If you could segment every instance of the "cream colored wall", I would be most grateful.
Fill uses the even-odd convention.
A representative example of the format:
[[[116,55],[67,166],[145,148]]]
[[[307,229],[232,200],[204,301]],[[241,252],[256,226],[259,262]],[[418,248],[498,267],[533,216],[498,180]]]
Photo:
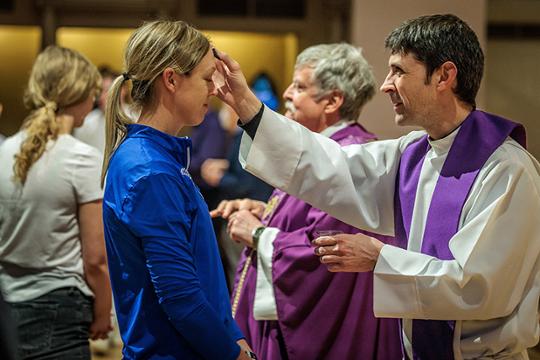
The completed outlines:
[[[279,33],[273,34],[246,32],[205,31],[215,46],[227,52],[239,61],[248,80],[261,71],[267,72],[276,83],[278,95],[282,93],[291,80],[295,59],[298,52],[298,37],[292,33]],[[0,69],[0,100],[5,108],[0,123],[0,134],[11,135],[17,131],[27,113],[22,102],[23,93],[33,62],[39,51],[41,32],[38,27],[10,26],[0,26],[0,58],[2,62]],[[86,55],[95,65],[108,65],[118,71],[122,71],[124,46],[133,29],[87,28],[68,27],[70,28],[59,28],[57,32],[57,41],[58,45],[75,49]]]
[[[501,23],[508,22],[513,23],[536,24],[540,23],[540,1],[536,0],[488,0],[488,18],[490,22]]]
[[[485,84],[488,90],[486,110],[509,118],[521,123],[526,127],[528,138],[528,149],[536,158],[540,160],[540,93],[539,89],[540,77],[538,73],[540,54],[540,40],[492,40],[488,42],[485,78]]]
[[[6,135],[11,135],[17,131],[27,113],[23,105],[23,95],[31,68],[34,60],[39,51],[41,33],[38,27],[6,26],[0,26],[0,57],[1,61],[0,72],[0,101],[3,105],[3,113],[0,119],[0,133]]]
[[[269,34],[238,32],[219,32],[209,31],[207,33],[216,47],[226,52],[239,62],[248,81],[254,77],[258,72],[263,71],[267,72],[276,83],[277,90],[279,96],[283,92],[290,82],[292,78],[293,67],[296,56],[298,52],[298,42],[296,37],[293,33],[285,34]]]
[[[240,63],[248,81],[259,72],[266,71],[275,81],[279,95],[285,89],[292,77],[292,69],[298,50],[298,44],[297,37],[293,34],[269,34],[245,32],[204,31],[216,47],[228,53]],[[106,64],[119,71],[123,70],[123,53],[125,44],[132,30],[128,29],[99,29],[77,28],[60,28],[57,33],[57,40],[59,45],[76,49],[84,54],[97,65]]]
[[[58,28],[56,37],[58,45],[74,49],[80,52],[89,58],[95,65],[107,65],[118,71],[123,70],[123,55],[125,44],[133,29],[103,29],[81,28],[71,28]]]
[[[388,54],[384,48],[384,40],[390,31],[406,20],[422,15],[438,13],[453,13],[467,21],[476,32],[480,40],[481,44],[485,44],[486,34],[485,28],[486,18],[486,6],[487,0],[455,0],[451,1],[443,0],[387,0],[383,1],[373,0],[352,0],[351,31],[351,43],[363,47],[365,56],[373,67],[378,84],[381,85],[387,73]],[[394,124],[394,114],[388,96],[379,92],[375,97],[366,107],[361,115],[361,120],[369,130],[373,131],[381,138],[393,138],[409,132],[412,128],[398,127]],[[484,91],[482,88],[478,98],[481,107],[484,103]]]

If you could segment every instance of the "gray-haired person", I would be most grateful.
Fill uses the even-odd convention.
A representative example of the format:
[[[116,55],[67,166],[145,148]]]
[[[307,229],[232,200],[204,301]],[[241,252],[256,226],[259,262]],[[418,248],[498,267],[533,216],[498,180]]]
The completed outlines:
[[[332,229],[347,233],[357,233],[362,231],[340,221],[303,201],[280,190],[275,190],[267,203],[246,199],[222,202],[213,215],[221,215],[229,220],[228,228],[231,238],[247,246],[237,270],[237,284],[233,297],[233,312],[236,308],[235,318],[255,352],[265,359],[338,359],[357,358],[361,353],[363,358],[387,360],[399,357],[401,352],[397,319],[375,319],[372,310],[373,289],[372,273],[330,273],[314,254],[310,241],[322,230]],[[370,66],[359,49],[348,43],[316,45],[305,49],[297,58],[292,82],[282,95],[287,103],[287,116],[308,129],[332,140],[344,147],[376,140],[374,135],[364,129],[358,120],[362,107],[375,95],[376,85]],[[332,308],[333,316],[318,316]],[[393,238],[371,234],[386,242]],[[299,280],[303,286],[297,289]]]

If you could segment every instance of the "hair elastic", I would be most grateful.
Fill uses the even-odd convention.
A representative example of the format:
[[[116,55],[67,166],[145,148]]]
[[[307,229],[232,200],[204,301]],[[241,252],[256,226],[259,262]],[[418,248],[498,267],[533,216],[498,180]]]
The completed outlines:
[[[56,112],[58,110],[58,106],[57,106],[56,102],[52,101],[48,101],[43,105],[45,109],[50,110],[54,112]]]

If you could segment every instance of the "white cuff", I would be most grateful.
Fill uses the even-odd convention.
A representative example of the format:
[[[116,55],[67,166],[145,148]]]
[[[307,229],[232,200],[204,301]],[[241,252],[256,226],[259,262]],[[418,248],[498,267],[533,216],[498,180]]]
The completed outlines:
[[[273,243],[279,232],[278,228],[267,227],[262,233],[259,239],[257,250],[257,278],[253,314],[255,320],[277,320],[277,312],[272,277],[272,260],[274,247]]]
[[[417,289],[414,277],[404,275],[411,272],[416,273],[415,269],[418,264],[413,261],[407,261],[412,258],[409,251],[390,245],[384,245],[381,251],[373,272],[374,276],[374,313],[376,317],[407,318],[416,318],[421,311],[418,302]]]

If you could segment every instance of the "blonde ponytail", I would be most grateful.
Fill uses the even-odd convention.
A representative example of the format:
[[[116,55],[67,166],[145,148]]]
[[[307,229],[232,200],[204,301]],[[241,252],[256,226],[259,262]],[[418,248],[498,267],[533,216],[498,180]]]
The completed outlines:
[[[127,132],[127,125],[133,122],[125,113],[122,104],[122,90],[125,81],[129,79],[127,74],[116,77],[109,90],[107,97],[107,104],[105,112],[106,125],[105,146],[101,178],[101,186],[103,187],[108,166],[112,155],[116,149],[122,142],[126,136]]]
[[[49,102],[41,108],[35,111],[27,118],[23,127],[26,132],[26,138],[21,145],[20,152],[15,155],[14,172],[15,181],[16,180],[23,184],[25,183],[29,169],[43,154],[49,140],[56,140],[59,128],[56,122],[56,106],[53,102]]]
[[[14,180],[24,185],[31,167],[43,154],[49,141],[56,141],[59,131],[59,126],[56,120],[57,111],[82,102],[97,92],[101,85],[101,78],[95,66],[81,54],[73,50],[56,46],[49,46],[39,54],[33,66],[24,97],[24,102],[30,113],[23,123],[23,129],[26,135],[19,152],[15,156],[15,161],[13,166]]]

